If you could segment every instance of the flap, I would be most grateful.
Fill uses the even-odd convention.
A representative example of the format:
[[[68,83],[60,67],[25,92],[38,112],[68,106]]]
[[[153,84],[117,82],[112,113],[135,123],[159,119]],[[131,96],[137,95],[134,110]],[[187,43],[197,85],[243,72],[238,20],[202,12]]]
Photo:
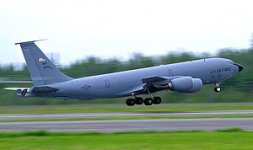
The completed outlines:
[[[174,78],[167,77],[155,76],[152,77],[150,77],[142,79],[142,82],[145,83],[152,83],[159,82],[167,80],[170,80]]]

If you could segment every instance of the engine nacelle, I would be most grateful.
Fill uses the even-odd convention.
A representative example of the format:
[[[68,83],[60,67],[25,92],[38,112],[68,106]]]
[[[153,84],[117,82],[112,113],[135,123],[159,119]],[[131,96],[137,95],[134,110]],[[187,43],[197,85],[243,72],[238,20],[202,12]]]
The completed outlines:
[[[28,88],[29,89],[24,88],[26,89],[17,89],[17,95],[23,97],[30,97],[31,95],[30,89]]]
[[[192,93],[200,91],[202,87],[202,80],[198,78],[186,77],[179,77],[181,78],[177,78],[170,81],[169,85],[169,89],[173,91],[176,91],[184,93]]]
[[[192,79],[193,81],[193,87],[189,90],[184,93],[193,93],[197,92],[201,90],[203,85],[202,82],[202,80],[198,78],[194,78]]]

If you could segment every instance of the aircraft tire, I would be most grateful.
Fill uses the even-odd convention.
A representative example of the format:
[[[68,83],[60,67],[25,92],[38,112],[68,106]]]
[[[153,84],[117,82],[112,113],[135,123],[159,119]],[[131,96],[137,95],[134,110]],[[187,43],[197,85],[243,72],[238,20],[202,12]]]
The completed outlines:
[[[136,97],[135,99],[135,103],[138,105],[142,105],[144,101],[142,97]]]
[[[144,100],[144,104],[147,105],[152,105],[153,103],[153,99],[151,98],[145,98]]]
[[[134,106],[135,104],[135,99],[131,98],[128,98],[126,101],[127,106]]]
[[[154,97],[154,104],[160,104],[162,102],[162,98],[160,97]]]
[[[214,90],[216,92],[221,92],[221,88],[219,87],[215,87]]]

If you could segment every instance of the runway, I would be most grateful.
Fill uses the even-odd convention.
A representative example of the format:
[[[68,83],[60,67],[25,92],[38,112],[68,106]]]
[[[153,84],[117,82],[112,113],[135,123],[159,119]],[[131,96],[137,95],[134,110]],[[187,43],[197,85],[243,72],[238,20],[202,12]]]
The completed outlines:
[[[69,113],[49,114],[0,114],[0,121],[3,120],[10,120],[35,119],[54,119],[61,118],[59,119],[80,118],[97,118],[116,117],[121,117],[148,116],[199,116],[218,115],[253,115],[253,111],[251,110],[237,110],[229,111],[225,110],[227,111],[201,111],[181,112],[123,112],[103,113]]]
[[[253,130],[253,118],[222,118],[218,119],[171,119],[149,120],[121,120],[99,121],[60,121],[38,122],[4,122],[0,123],[0,132],[7,131],[18,131],[37,130],[60,131],[71,131],[100,132],[113,132],[136,131],[146,131],[144,130],[153,131],[165,131],[170,130],[168,131],[177,130],[207,130],[207,131],[219,129],[236,128],[240,128],[246,130]]]

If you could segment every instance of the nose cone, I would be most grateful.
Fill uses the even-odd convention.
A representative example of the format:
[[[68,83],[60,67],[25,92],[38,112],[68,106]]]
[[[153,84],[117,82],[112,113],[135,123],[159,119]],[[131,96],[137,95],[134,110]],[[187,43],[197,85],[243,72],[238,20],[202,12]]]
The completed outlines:
[[[240,73],[243,69],[243,66],[239,64],[235,63],[234,66],[235,64],[238,68]]]

